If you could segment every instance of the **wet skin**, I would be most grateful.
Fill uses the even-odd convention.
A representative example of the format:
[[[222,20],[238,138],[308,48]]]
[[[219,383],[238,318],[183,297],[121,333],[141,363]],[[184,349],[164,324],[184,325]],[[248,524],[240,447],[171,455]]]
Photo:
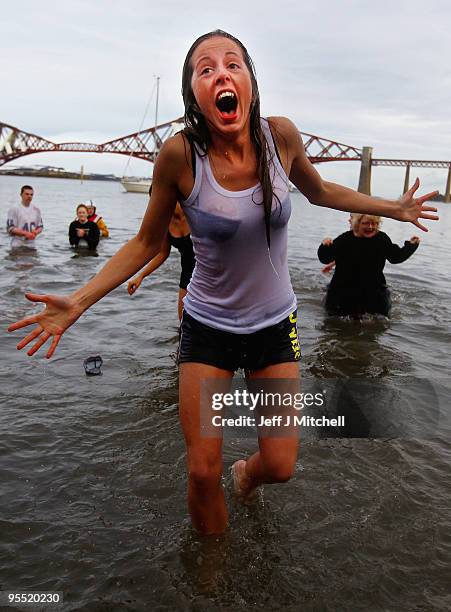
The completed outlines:
[[[356,229],[353,229],[353,232],[356,237],[361,237],[370,238],[376,235],[379,229],[379,222],[370,216],[364,215],[361,219]]]
[[[21,195],[22,204],[27,207],[30,205],[33,198],[34,193],[32,189],[25,189]]]
[[[240,49],[234,41],[221,37],[213,37],[200,44],[194,52],[192,58],[193,74],[191,84],[198,106],[204,114],[213,137],[215,132],[219,132],[222,137],[236,137],[241,134],[248,133],[249,113],[253,98],[251,78]],[[238,102],[234,113],[221,113],[216,105],[217,96],[223,91],[232,91],[235,95]]]
[[[88,212],[86,208],[82,207],[77,210],[77,218],[80,223],[83,224],[87,223],[88,219]],[[85,234],[85,230],[81,229],[82,228],[77,228],[77,235],[82,238]]]

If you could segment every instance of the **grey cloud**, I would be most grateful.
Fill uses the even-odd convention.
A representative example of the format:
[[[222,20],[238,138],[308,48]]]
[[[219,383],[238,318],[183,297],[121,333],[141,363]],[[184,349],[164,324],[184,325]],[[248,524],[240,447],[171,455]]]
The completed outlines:
[[[307,2],[290,0],[277,4],[268,0],[244,2],[231,12],[230,5],[201,0],[190,6],[180,0],[151,3],[141,0],[123,3],[100,0],[96,2],[68,0],[64,3],[45,0],[14,3],[2,8],[2,57],[7,69],[2,76],[2,107],[0,120],[51,138],[70,131],[75,136],[94,131],[102,141],[137,130],[153,84],[153,75],[161,74],[160,120],[169,120],[183,114],[180,87],[181,66],[187,49],[197,35],[217,27],[228,29],[246,43],[256,63],[264,114],[288,115],[301,129],[352,144],[374,146],[376,156],[433,158],[451,158],[450,133],[451,72],[449,68],[451,5],[445,1],[376,2],[354,0]],[[118,163],[109,156],[92,160],[106,171]],[[338,171],[350,179],[356,172],[343,169]],[[59,162],[69,165],[70,155]],[[32,157],[33,163],[40,163],[39,155]],[[154,121],[151,112],[147,125]]]

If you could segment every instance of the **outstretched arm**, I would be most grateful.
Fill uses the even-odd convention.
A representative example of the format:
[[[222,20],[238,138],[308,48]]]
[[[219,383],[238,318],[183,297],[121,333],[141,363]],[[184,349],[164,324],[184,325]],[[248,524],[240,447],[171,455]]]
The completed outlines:
[[[51,358],[64,332],[91,306],[134,274],[159,252],[161,244],[165,235],[177,201],[180,197],[178,182],[184,159],[184,150],[181,138],[175,137],[166,142],[161,151],[155,164],[152,195],[145,215],[138,233],[115,254],[94,278],[85,285],[68,296],[25,294],[30,301],[45,303],[45,309],[35,315],[26,318],[11,325],[7,331],[13,331],[33,324],[37,325],[17,346],[18,350],[35,341],[27,355],[32,355],[51,337],[52,342],[46,356]]]
[[[439,192],[435,191],[419,197],[414,197],[420,183],[417,179],[411,188],[398,200],[381,199],[366,195],[335,183],[324,181],[309,160],[306,154],[300,133],[291,121],[282,117],[277,117],[270,120],[271,126],[275,135],[279,149],[282,153],[282,160],[288,177],[309,200],[313,204],[353,213],[362,213],[393,218],[402,221],[409,221],[424,231],[428,231],[426,227],[420,223],[419,219],[438,220],[438,216],[429,213],[438,211],[435,207],[424,205],[426,201]]]
[[[159,253],[154,257],[151,260],[136,276],[129,281],[127,289],[129,294],[132,295],[139,287],[144,279],[155,271],[165,262],[169,255],[171,247],[168,236],[166,235]]]
[[[400,247],[396,244],[392,243],[389,237],[387,236],[388,241],[387,248],[387,258],[390,263],[394,264],[401,263],[405,261],[410,258],[417,249],[421,240],[417,236],[413,236],[408,242],[407,239],[402,247]]]
[[[335,260],[336,256],[336,252],[332,238],[325,238],[322,242],[318,249],[317,254],[319,259],[321,263],[325,264],[329,264]]]

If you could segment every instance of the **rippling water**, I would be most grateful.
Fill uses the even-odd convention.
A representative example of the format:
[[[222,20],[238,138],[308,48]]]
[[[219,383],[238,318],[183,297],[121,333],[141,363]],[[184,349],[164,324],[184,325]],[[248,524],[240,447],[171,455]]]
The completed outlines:
[[[2,393],[0,461],[0,589],[64,591],[64,610],[259,610],[348,611],[450,610],[449,565],[451,551],[449,409],[449,349],[451,337],[451,292],[449,279],[451,207],[440,205],[441,221],[424,234],[418,252],[404,264],[386,267],[394,304],[390,323],[326,321],[321,304],[327,281],[315,256],[321,238],[347,230],[347,215],[309,206],[299,194],[294,195],[290,226],[289,265],[299,304],[303,358],[300,369],[304,380],[362,378],[382,383],[389,394],[403,395],[413,422],[419,409],[427,417],[430,408],[441,415],[433,429],[423,435],[378,439],[314,439],[302,443],[296,474],[290,484],[266,487],[262,501],[252,508],[231,505],[230,528],[222,537],[199,538],[190,528],[187,515],[184,447],[177,416],[177,372],[172,358],[177,346],[177,300],[179,261],[176,253],[131,299],[122,285],[89,312],[64,336],[54,359],[30,358],[13,348],[23,333],[2,334],[0,378]],[[45,226],[36,255],[10,255],[7,233],[1,232],[1,328],[37,309],[23,298],[24,291],[66,293],[87,280],[137,228],[147,203],[145,195],[123,194],[120,184],[0,177],[0,214],[5,220],[7,207],[17,202],[20,184],[31,181],[35,189],[35,203],[41,208]],[[78,201],[93,198],[110,229],[112,238],[101,243],[99,257],[77,257],[67,246],[67,227]],[[229,439],[224,447],[225,485],[230,498],[229,465],[255,448],[255,441]],[[411,226],[387,220],[382,228],[398,243],[418,232]],[[104,356],[103,377],[86,378],[82,365],[84,357],[96,354]]]

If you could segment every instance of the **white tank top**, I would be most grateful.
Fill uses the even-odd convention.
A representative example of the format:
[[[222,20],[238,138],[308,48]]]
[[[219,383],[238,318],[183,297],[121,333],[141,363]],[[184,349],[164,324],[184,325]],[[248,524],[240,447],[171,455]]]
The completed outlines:
[[[291,214],[291,206],[288,187],[289,181],[278,159],[267,119],[262,118],[261,123],[271,158],[270,173],[274,192],[279,201],[274,196],[271,217],[271,249],[269,254],[267,245],[261,184],[239,191],[228,191],[218,184],[213,175],[207,155],[201,157],[196,149],[196,172],[194,188],[188,198],[181,203],[190,226],[196,261],[196,265],[184,301],[184,309],[195,319],[214,328],[239,334],[251,333],[280,322],[296,309],[296,300],[290,281],[287,260],[287,224]]]

